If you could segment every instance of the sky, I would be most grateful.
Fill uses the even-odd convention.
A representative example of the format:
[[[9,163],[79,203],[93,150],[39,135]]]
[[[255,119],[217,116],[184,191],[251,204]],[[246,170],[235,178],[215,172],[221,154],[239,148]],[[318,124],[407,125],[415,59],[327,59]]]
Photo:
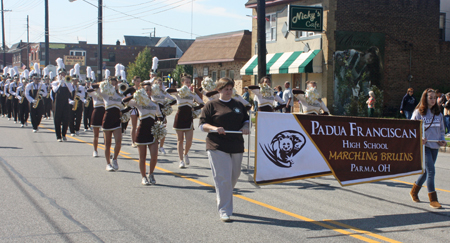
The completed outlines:
[[[251,18],[246,15],[252,15],[252,10],[244,7],[247,0],[131,0],[127,1],[119,0],[103,0],[103,44],[115,44],[118,39],[123,43],[124,35],[148,36],[155,31],[157,37],[169,36],[173,38],[192,39],[202,36],[241,30],[251,30]],[[76,43],[80,41],[86,41],[90,44],[97,44],[97,32],[98,0],[57,0],[49,0],[49,23],[50,43]],[[4,0],[4,10],[12,10],[4,12],[5,30],[5,42],[8,47],[20,41],[27,42],[27,14],[29,18],[29,42],[45,42],[44,0]]]

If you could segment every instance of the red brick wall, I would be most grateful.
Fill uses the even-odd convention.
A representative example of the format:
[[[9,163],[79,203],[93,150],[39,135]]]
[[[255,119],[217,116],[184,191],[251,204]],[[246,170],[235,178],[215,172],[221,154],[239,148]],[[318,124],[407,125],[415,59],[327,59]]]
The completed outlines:
[[[399,105],[408,87],[413,87],[419,94],[427,87],[441,88],[446,86],[450,89],[448,81],[450,77],[450,44],[439,40],[439,14],[440,4],[439,0],[336,0],[337,9],[335,14],[336,26],[336,31],[353,31],[386,33],[385,44],[384,75],[383,88],[385,92],[385,115],[398,114]],[[410,52],[411,54],[411,73],[414,77],[410,83],[407,78],[410,68]]]

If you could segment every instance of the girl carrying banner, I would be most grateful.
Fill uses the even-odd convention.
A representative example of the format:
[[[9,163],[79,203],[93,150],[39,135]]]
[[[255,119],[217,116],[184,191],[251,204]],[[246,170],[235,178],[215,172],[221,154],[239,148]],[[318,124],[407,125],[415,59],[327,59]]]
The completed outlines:
[[[423,93],[421,99],[412,116],[411,120],[422,120],[425,131],[423,142],[425,145],[425,171],[417,180],[414,184],[410,194],[411,197],[414,202],[419,202],[418,193],[425,181],[427,181],[427,187],[430,203],[430,207],[438,209],[442,207],[441,206],[437,198],[437,194],[435,190],[435,164],[440,146],[446,146],[445,137],[444,138],[445,130],[443,120],[443,116],[440,111],[440,109],[436,101],[436,94],[435,90],[428,88]],[[438,140],[438,142],[428,142],[428,140]]]
[[[271,81],[269,77],[265,76],[265,77],[261,78],[259,86],[253,85],[248,86],[248,87],[255,95],[255,99],[259,100],[258,101],[258,111],[271,112],[275,110],[282,109],[287,104],[278,95],[274,95],[274,90],[270,87]],[[274,108],[274,101],[278,102],[280,105]]]

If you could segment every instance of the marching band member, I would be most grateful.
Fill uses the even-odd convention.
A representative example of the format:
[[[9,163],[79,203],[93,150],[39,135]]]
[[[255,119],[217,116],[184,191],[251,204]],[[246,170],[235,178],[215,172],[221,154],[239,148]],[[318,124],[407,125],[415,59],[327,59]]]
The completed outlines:
[[[279,109],[283,108],[286,104],[278,95],[274,95],[274,90],[270,87],[271,81],[269,77],[265,76],[266,77],[261,78],[259,86],[253,85],[248,86],[249,89],[254,93],[256,98],[258,102],[258,111],[272,112]],[[275,101],[282,104],[277,107],[274,108],[274,101]]]
[[[135,145],[136,136],[137,122],[139,114],[137,108],[132,108],[130,115],[131,123],[132,127],[131,128],[131,133],[132,147],[137,147],[136,143]],[[138,75],[133,78],[134,88],[137,90],[141,88],[141,79]]]
[[[7,71],[9,71],[9,74],[6,80],[4,87],[4,92],[6,101],[5,104],[8,120],[11,120],[12,114],[12,98],[13,98],[9,93],[9,87],[11,83],[11,81],[14,75],[15,70],[11,68]]]
[[[18,105],[18,101],[16,97],[16,91],[20,84],[19,81],[19,73],[17,67],[14,67],[15,72],[13,78],[13,79],[9,86],[9,91],[11,103],[11,110],[12,118],[14,118],[14,123],[17,123],[18,113],[19,108]]]
[[[51,97],[51,90],[52,88],[50,84],[50,81],[52,78],[51,74],[49,72],[48,66],[43,69],[43,79],[47,89],[47,94],[44,98],[44,106],[45,104],[44,111],[44,115],[45,119],[50,119],[51,116],[52,104],[53,103]]]
[[[59,142],[66,141],[66,135],[69,122],[69,115],[71,107],[69,105],[69,99],[74,89],[70,81],[70,76],[66,77],[66,73],[65,66],[62,59],[58,58],[56,61],[58,66],[57,70],[58,74],[58,78],[57,81],[52,82],[52,89],[54,105],[54,121],[56,137]]]
[[[165,114],[164,111],[168,113],[173,110],[169,107],[175,104],[176,104],[176,99],[174,98],[166,92],[164,91],[162,78],[159,77],[154,80],[152,88],[152,93],[151,97],[152,101],[158,104],[161,111],[162,111],[163,121],[164,124],[167,124],[167,120],[166,117],[171,114]],[[166,154],[166,153],[163,146],[164,146],[165,137],[160,140],[159,152],[163,153],[161,154]]]
[[[299,101],[302,107],[303,113],[306,114],[327,115],[329,114],[329,110],[321,99],[319,94],[317,90],[317,86],[315,81],[308,81],[306,82],[307,86],[307,89],[305,93],[304,91],[297,89],[293,89],[293,93]]]
[[[88,93],[89,97],[91,97],[93,105],[93,110],[91,116],[91,127],[93,127],[94,134],[93,143],[94,148],[93,157],[98,157],[98,149],[97,151],[98,145],[99,133],[101,126],[102,128],[102,123],[105,111],[104,101],[102,97],[102,96],[99,95],[97,91],[90,91],[92,92]],[[93,81],[94,83],[95,81],[95,75],[94,71],[91,71],[91,77]],[[109,70],[105,70],[105,78],[106,80],[109,76]],[[92,89],[87,89],[90,90]]]
[[[5,86],[8,76],[9,66],[8,68],[7,66],[3,68],[3,75],[1,76],[2,80],[0,83],[0,95],[1,111],[2,117],[5,117],[7,115],[6,102],[6,97]]]
[[[127,81],[126,78],[125,66],[124,66],[121,64],[117,64],[116,67],[118,66],[118,69],[116,69],[116,76],[120,84],[119,87],[119,93],[121,94],[128,89],[129,86]],[[122,133],[125,134],[126,134],[126,130],[130,119],[131,113],[131,108],[129,111],[122,114],[121,119],[121,123]]]
[[[144,87],[134,92],[133,96],[129,96],[123,99],[123,103],[127,103],[127,106],[138,108],[140,124],[137,130],[135,142],[138,148],[139,156],[139,166],[142,179],[141,183],[144,185],[157,184],[153,173],[157,163],[158,149],[158,141],[152,133],[152,128],[155,123],[156,117],[160,117],[162,120],[162,115],[158,104],[153,102],[151,99],[152,92],[152,88],[150,84],[146,84]],[[146,156],[147,146],[150,152],[151,158],[149,169],[149,178],[146,177]]]
[[[18,118],[21,124],[21,128],[28,125],[27,120],[28,122],[29,110],[29,104],[28,100],[25,95],[25,90],[28,83],[29,76],[29,72],[26,68],[26,70],[24,70],[21,82],[22,84],[21,86],[17,88],[16,94],[16,98],[18,99],[19,108],[18,113]]]
[[[168,89],[167,92],[175,96],[177,100],[178,110],[176,114],[174,123],[173,127],[177,133],[177,148],[180,161],[179,168],[185,168],[185,166],[190,164],[188,153],[192,144],[193,136],[193,110],[197,110],[201,109],[204,105],[203,101],[197,94],[190,91],[191,81],[192,77],[189,75],[184,75],[182,79],[183,86],[179,89]],[[184,137],[186,137],[186,142],[185,149],[183,150]],[[194,107],[194,102],[198,102],[199,106]]]
[[[93,105],[92,98],[86,91],[88,89],[92,88],[91,83],[93,79],[92,78],[92,71],[91,67],[88,66],[86,72],[86,81],[84,89],[85,90],[85,101],[83,113],[83,118],[84,130],[85,132],[89,129],[91,128],[91,120],[93,109]]]
[[[40,82],[40,71],[38,67],[33,74],[32,79],[34,81],[26,86],[25,95],[27,99],[31,105],[30,114],[31,121],[33,128],[33,132],[36,133],[40,124],[44,110],[44,104],[43,97],[47,96],[47,91],[45,86],[46,85]]]
[[[69,129],[72,136],[79,135],[79,132],[83,110],[83,107],[85,99],[85,91],[83,86],[79,85],[80,73],[80,66],[78,63],[74,65],[73,74],[71,69],[70,74],[72,78],[72,82],[73,90],[71,96],[69,99],[69,107],[71,108],[69,112]]]
[[[122,135],[121,130],[121,112],[124,108],[122,101],[123,96],[118,93],[117,86],[118,82],[116,77],[110,77],[109,80],[106,80],[98,84],[93,85],[93,89],[103,98],[105,105],[105,113],[103,118],[102,127],[104,133],[105,145],[105,158],[107,163],[106,170],[109,171],[114,171],[119,169],[117,158],[121,148]],[[115,143],[113,159],[111,166],[110,155],[110,151],[112,139],[113,134],[114,135]],[[92,92],[94,90],[88,90],[88,92]]]

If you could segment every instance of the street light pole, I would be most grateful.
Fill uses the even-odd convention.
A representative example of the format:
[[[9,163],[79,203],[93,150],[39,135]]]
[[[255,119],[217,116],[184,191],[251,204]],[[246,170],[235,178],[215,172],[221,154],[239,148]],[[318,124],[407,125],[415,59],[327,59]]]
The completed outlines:
[[[48,4],[48,0],[45,0],[45,66],[46,66],[50,64],[49,61],[49,23]]]
[[[265,76],[266,76],[266,47],[265,18],[265,0],[258,0],[257,3],[257,33],[258,65],[258,75],[257,80],[255,80],[256,85],[260,79]]]
[[[3,0],[1,0],[1,9],[2,25],[2,39],[3,45],[2,43],[3,55],[3,65],[4,67],[7,66],[6,63],[5,42],[5,38],[4,21],[4,13],[3,4]],[[5,75],[4,73],[3,75]]]

